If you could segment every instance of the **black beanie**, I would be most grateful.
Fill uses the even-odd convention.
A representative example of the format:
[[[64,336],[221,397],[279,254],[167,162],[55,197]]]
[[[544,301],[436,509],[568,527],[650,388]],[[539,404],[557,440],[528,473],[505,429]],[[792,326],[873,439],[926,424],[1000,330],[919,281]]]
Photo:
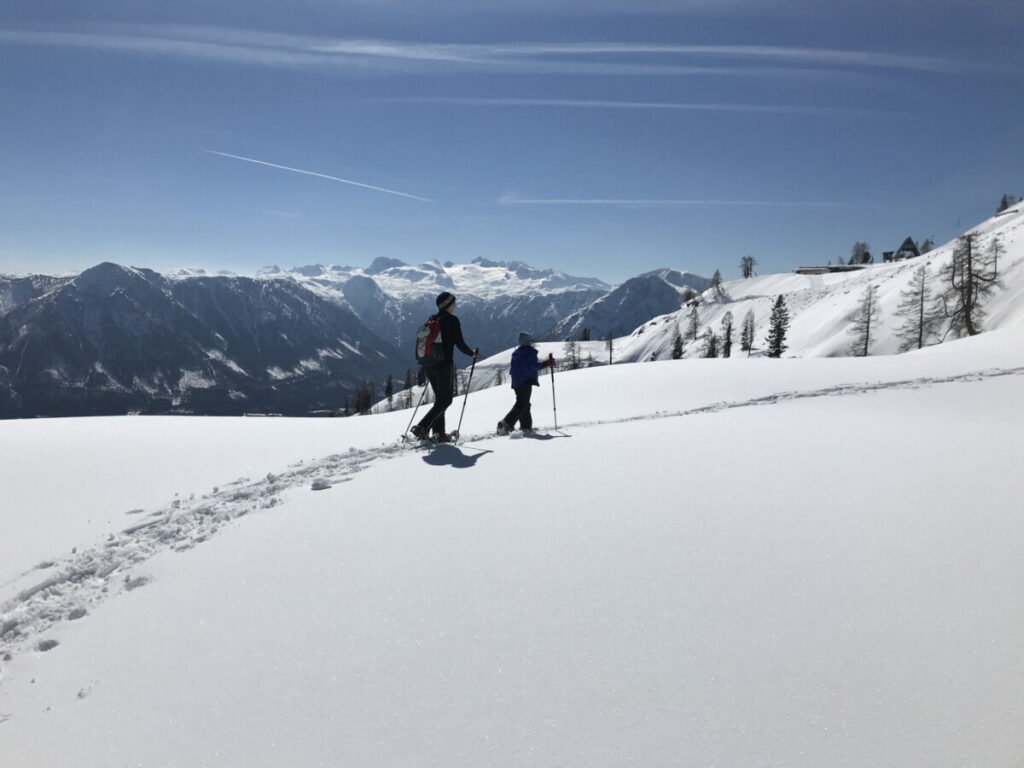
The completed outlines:
[[[436,301],[437,308],[442,311],[455,302],[456,298],[451,292],[443,292],[437,296]]]

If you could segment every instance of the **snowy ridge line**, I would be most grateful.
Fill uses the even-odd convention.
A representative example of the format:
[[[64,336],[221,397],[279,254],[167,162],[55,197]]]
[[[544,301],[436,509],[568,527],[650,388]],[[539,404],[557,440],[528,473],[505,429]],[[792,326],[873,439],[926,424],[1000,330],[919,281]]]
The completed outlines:
[[[354,448],[308,463],[293,464],[282,474],[271,473],[260,479],[241,478],[200,497],[174,501],[149,515],[150,519],[111,535],[101,544],[82,551],[75,550],[51,566],[57,572],[0,604],[0,660],[8,660],[15,651],[26,649],[32,639],[61,622],[86,617],[88,610],[113,596],[146,585],[149,577],[132,573],[132,569],[157,554],[170,550],[184,552],[209,539],[223,526],[247,514],[276,506],[283,492],[303,486],[321,488],[347,481],[374,462],[410,454],[416,448],[397,443],[369,449]],[[563,427],[583,428],[703,414],[810,398],[864,394],[876,391],[975,381],[1000,377],[1024,375],[1024,366],[1010,369],[993,369],[941,377],[925,377],[895,381],[839,385],[814,390],[778,392],[745,400],[719,402],[680,411],[663,411],[611,420],[567,423]],[[468,435],[459,444],[495,438],[492,433]]]

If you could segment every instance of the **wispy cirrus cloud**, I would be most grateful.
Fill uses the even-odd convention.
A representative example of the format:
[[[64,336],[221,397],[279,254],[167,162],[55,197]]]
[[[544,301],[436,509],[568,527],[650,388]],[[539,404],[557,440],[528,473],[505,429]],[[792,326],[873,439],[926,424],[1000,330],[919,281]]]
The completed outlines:
[[[381,97],[371,101],[386,103],[416,103],[473,106],[556,108],[630,110],[700,111],[738,113],[821,114],[881,113],[887,115],[894,114],[893,110],[877,110],[849,107],[838,107],[811,105],[750,104],[736,103],[691,103],[669,102],[644,102],[605,100],[525,98],[421,97]]]
[[[372,185],[317,172],[301,169],[213,150],[202,150],[206,153],[273,168],[334,181],[370,190],[426,202],[433,202],[429,199],[403,192]]]
[[[43,30],[0,30],[0,44],[12,44],[82,48],[268,66],[306,67],[354,73],[385,72],[437,72],[475,70],[502,73],[548,73],[610,75],[710,75],[812,77],[826,69],[832,76],[882,70],[900,70],[950,74],[968,70],[969,65],[948,58],[873,51],[754,45],[670,45],[621,42],[524,42],[469,44],[331,38],[270,33],[214,27],[162,25],[114,26]]]

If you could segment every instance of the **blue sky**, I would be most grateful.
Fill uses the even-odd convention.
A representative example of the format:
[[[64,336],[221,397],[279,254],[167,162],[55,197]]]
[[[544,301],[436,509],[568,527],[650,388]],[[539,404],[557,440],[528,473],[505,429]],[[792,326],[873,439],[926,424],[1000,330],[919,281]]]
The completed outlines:
[[[896,248],[906,235],[943,241],[991,214],[1004,191],[1024,196],[1023,9],[1008,0],[830,3],[807,0],[517,0],[296,0],[289,2],[71,0],[0,2],[0,272],[75,271],[104,260],[162,269],[190,265],[250,272],[264,265],[365,264],[380,255],[407,260],[513,259],[613,281],[662,266],[735,277],[741,256],[753,255],[764,273],[847,256],[854,241],[865,239],[876,253]]]

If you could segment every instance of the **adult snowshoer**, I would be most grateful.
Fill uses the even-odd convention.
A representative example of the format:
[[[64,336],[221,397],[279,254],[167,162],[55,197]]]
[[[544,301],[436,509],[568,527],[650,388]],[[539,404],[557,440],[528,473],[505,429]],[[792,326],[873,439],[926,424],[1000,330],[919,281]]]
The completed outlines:
[[[427,439],[432,434],[436,442],[451,442],[451,437],[445,430],[445,411],[453,401],[455,376],[454,351],[456,347],[465,354],[475,359],[479,356],[479,348],[470,348],[464,340],[459,319],[455,316],[456,298],[452,293],[443,292],[436,297],[438,312],[430,318],[439,322],[440,328],[440,342],[444,353],[433,359],[421,362],[424,373],[430,383],[436,401],[420,422],[411,428],[412,434],[419,439]]]
[[[518,346],[512,355],[510,372],[511,384],[516,396],[515,404],[505,417],[497,423],[497,434],[507,434],[514,429],[518,420],[523,433],[533,433],[533,426],[530,401],[533,387],[539,386],[538,373],[545,368],[558,365],[552,354],[542,363],[538,361],[538,351],[533,347],[534,339],[527,333],[521,332],[518,337]]]

